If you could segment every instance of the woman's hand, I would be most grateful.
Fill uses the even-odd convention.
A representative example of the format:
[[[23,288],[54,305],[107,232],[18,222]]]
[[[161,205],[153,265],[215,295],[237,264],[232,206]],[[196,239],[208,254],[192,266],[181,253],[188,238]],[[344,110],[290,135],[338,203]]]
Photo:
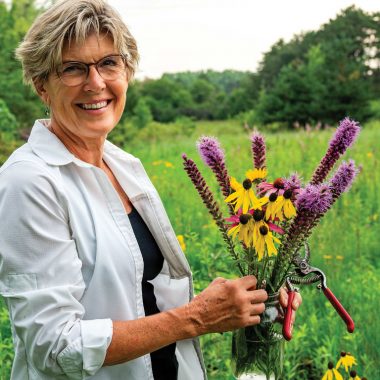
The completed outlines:
[[[235,280],[227,280],[223,278],[217,278],[203,291],[192,300],[188,305],[189,317],[193,323],[197,331],[197,335],[215,332],[222,332],[260,323],[260,315],[265,309],[264,303],[268,297],[267,292],[262,289],[256,290],[257,277],[251,276],[246,276]]]

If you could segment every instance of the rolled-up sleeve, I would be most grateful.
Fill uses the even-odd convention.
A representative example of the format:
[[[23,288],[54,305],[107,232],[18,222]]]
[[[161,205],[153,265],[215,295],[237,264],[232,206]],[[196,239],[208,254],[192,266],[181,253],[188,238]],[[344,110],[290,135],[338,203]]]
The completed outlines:
[[[85,310],[80,301],[85,289],[81,268],[82,264],[78,256],[77,249],[70,230],[69,215],[62,190],[57,186],[57,180],[43,167],[30,162],[15,162],[0,173],[0,253],[0,291],[8,306],[16,342],[24,346],[27,363],[33,370],[52,378],[65,376],[70,379],[81,379],[94,374],[103,364],[108,346],[112,337],[112,321],[108,319],[84,320]]]

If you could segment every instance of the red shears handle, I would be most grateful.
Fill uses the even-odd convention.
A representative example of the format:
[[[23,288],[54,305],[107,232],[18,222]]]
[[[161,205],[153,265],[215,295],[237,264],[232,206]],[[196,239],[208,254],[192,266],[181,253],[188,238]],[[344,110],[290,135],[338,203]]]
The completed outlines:
[[[355,325],[353,320],[345,309],[329,288],[325,287],[322,288],[322,289],[325,295],[335,309],[344,321],[346,323],[347,329],[349,333],[353,333]]]
[[[293,327],[292,318],[293,312],[292,305],[295,295],[296,291],[289,290],[288,293],[288,304],[285,313],[285,315],[283,323],[283,328],[282,332],[284,337],[289,342],[292,338],[292,331]]]

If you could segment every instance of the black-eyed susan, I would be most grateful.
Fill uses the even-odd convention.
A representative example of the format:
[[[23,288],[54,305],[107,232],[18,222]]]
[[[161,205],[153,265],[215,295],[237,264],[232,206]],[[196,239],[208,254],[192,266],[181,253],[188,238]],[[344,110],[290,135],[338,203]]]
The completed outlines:
[[[252,210],[252,224],[253,240],[255,241],[258,239],[259,235],[259,231],[260,227],[265,226],[267,226],[266,221],[265,223],[264,218],[265,214],[264,211],[260,209],[255,209],[257,210]]]
[[[282,196],[278,196],[277,201],[277,205],[285,217],[288,219],[295,216],[296,214],[296,210],[291,199],[292,197],[292,190],[286,190],[283,194]]]
[[[252,188],[253,182],[263,177],[266,173],[266,169],[265,168],[261,169],[257,169],[246,171],[246,178],[241,185],[234,177],[231,176],[230,185],[234,192],[228,196],[224,201],[228,203],[234,204],[234,211],[237,212],[241,207],[243,212],[243,213],[247,213],[250,208],[261,209],[263,205],[267,202],[267,198],[258,199],[254,192]]]
[[[277,255],[277,250],[273,242],[280,243],[280,240],[274,236],[267,225],[262,225],[258,228],[256,236],[254,234],[254,247],[258,258],[258,262],[262,260],[266,252],[268,256]]]
[[[355,370],[351,370],[353,371],[350,371],[350,380],[361,380],[359,376],[358,376],[356,371]]]
[[[335,369],[333,364],[334,363],[330,362],[328,364],[328,369],[322,378],[322,380],[343,380],[343,378],[341,374]]]
[[[232,221],[232,218],[234,218],[234,225],[229,229],[227,234],[232,236],[234,238],[237,236],[239,240],[243,241],[247,247],[251,247],[253,244],[253,232],[252,215],[249,213],[241,213],[238,217],[238,223],[236,223],[236,216],[226,219]]]
[[[350,371],[352,366],[357,364],[356,361],[356,360],[353,355],[352,355],[348,352],[341,352],[339,361],[338,362],[336,366],[337,369],[339,369],[342,365],[347,373],[348,372]]]
[[[284,219],[283,214],[281,207],[282,203],[281,204],[278,200],[279,196],[275,193],[271,193],[268,198],[268,203],[266,204],[265,219],[267,220],[271,220],[273,221],[277,219],[277,220],[281,221]]]

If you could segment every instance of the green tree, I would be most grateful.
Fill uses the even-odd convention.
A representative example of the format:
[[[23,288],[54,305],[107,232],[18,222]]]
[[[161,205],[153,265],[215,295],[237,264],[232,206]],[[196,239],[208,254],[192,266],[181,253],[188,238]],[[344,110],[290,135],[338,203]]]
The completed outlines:
[[[22,72],[20,63],[15,58],[14,51],[25,34],[33,21],[40,11],[36,5],[34,0],[22,0],[12,1],[9,7],[5,2],[0,0],[0,87],[2,99],[4,100],[12,113],[17,116],[17,120],[21,128],[30,128],[34,120],[41,116],[43,108],[38,98],[31,89],[24,85],[22,79]]]
[[[10,111],[8,108],[6,103],[0,98],[0,133],[3,135],[11,136],[15,136],[17,133],[17,129],[18,125],[17,121],[15,117]]]
[[[153,119],[152,114],[148,105],[145,99],[143,97],[138,100],[136,107],[134,109],[134,115],[132,118],[132,123],[136,128],[141,129],[147,126]]]
[[[285,122],[290,125],[297,121],[302,124],[320,121],[324,123],[333,123],[347,115],[362,121],[366,120],[370,116],[369,104],[374,95],[371,91],[374,76],[377,71],[375,64],[379,56],[379,27],[376,21],[376,15],[368,14],[354,7],[349,7],[336,17],[316,32],[311,32],[295,38],[288,44],[280,41],[272,47],[271,51],[265,55],[258,74],[262,90],[257,109],[257,114],[261,122]]]

